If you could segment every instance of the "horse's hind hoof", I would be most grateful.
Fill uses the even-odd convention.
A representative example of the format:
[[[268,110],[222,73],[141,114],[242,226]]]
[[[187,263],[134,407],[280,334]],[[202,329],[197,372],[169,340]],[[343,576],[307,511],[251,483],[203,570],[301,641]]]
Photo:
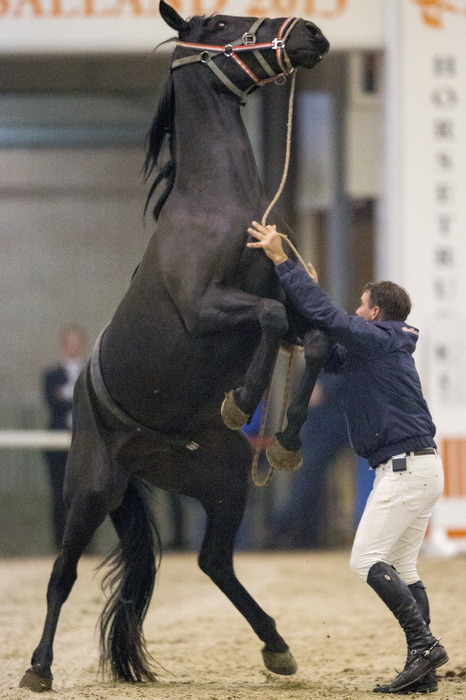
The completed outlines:
[[[50,671],[43,675],[40,675],[32,666],[24,675],[19,684],[19,687],[24,688],[28,688],[35,692],[44,692],[52,689],[53,674]]]
[[[266,450],[266,456],[269,464],[278,470],[289,471],[294,471],[301,467],[303,460],[302,454],[300,450],[293,451],[285,449],[280,443],[276,437],[274,437]]]
[[[240,430],[250,417],[249,415],[244,413],[237,405],[234,398],[234,392],[230,391],[226,395],[221,407],[221,415],[224,422],[227,427],[233,430]]]
[[[265,647],[262,650],[263,659],[266,667],[271,672],[282,675],[292,675],[296,673],[298,666],[293,656],[289,650],[282,652],[273,652],[267,651]]]

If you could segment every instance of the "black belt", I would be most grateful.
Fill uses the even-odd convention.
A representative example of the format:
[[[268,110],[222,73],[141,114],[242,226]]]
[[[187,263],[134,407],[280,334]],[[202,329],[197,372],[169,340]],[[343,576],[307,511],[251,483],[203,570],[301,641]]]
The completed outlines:
[[[437,449],[432,447],[428,447],[418,451],[413,451],[396,455],[397,458],[412,456],[424,456],[437,454]],[[384,462],[376,466],[381,466],[386,465],[389,461],[393,459],[392,457]],[[376,468],[378,467],[374,467],[374,469]]]
[[[407,454],[410,454],[414,456],[419,456],[437,454],[437,450],[433,447],[429,447],[421,450],[419,451],[415,451]]]

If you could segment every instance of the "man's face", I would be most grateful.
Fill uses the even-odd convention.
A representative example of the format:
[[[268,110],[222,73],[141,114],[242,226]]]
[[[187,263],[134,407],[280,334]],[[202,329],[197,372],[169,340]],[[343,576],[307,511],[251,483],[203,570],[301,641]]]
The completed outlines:
[[[361,303],[359,307],[356,311],[356,315],[362,318],[367,321],[373,321],[378,317],[379,307],[375,306],[370,306],[370,291],[364,291],[361,297]]]
[[[78,333],[72,332],[68,332],[62,340],[62,351],[64,356],[69,359],[75,359],[81,356],[85,351],[85,344],[83,339]]]

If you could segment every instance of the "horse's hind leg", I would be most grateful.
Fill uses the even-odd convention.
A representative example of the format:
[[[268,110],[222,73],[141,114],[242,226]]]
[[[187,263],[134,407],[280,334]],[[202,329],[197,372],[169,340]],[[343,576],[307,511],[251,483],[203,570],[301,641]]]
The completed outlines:
[[[226,516],[228,504],[224,502],[220,512],[214,505],[206,507],[207,517],[206,534],[199,557],[199,566],[212,580],[247,620],[258,637],[263,641],[265,645],[262,651],[264,662],[269,671],[282,675],[290,675],[296,673],[297,665],[285,641],[277,631],[274,619],[265,612],[252,597],[236,577],[233,565],[233,540],[239,525],[232,523],[229,510]]]
[[[271,671],[278,674],[289,675],[296,672],[297,666],[287,644],[277,631],[275,621],[256,602],[236,577],[233,564],[234,539],[240,525],[245,507],[250,454],[242,455],[225,441],[225,452],[221,457],[224,462],[232,461],[221,482],[218,478],[218,474],[208,482],[208,491],[201,496],[197,495],[204,507],[207,516],[206,531],[199,557],[199,565],[202,571],[207,574],[246,619],[254,631],[265,644],[262,652],[265,665]],[[207,467],[212,475],[212,461]],[[241,466],[245,467],[241,475]],[[236,475],[232,479],[232,471]]]
[[[25,674],[20,683],[20,687],[25,687],[37,692],[42,692],[51,689],[53,677],[51,671],[51,667],[53,659],[53,643],[62,605],[68,597],[77,576],[77,565],[80,558],[85,549],[90,542],[94,533],[105,518],[107,511],[104,499],[94,492],[80,495],[74,498],[69,509],[62,547],[62,551],[54,564],[47,591],[47,613],[42,636],[39,644],[33,653],[31,662],[32,666]]]
[[[300,431],[307,417],[310,398],[328,352],[329,340],[322,330],[314,329],[306,333],[304,341],[305,361],[305,368],[297,391],[287,411],[287,427],[281,432],[277,433],[267,449],[266,454],[269,463],[276,468],[291,471],[299,468],[302,463]]]

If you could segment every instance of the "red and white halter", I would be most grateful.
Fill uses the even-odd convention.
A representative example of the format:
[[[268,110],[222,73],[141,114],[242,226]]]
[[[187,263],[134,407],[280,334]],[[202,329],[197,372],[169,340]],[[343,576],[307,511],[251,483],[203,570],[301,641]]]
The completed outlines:
[[[245,102],[248,94],[255,87],[273,81],[284,79],[294,71],[286,52],[286,41],[291,31],[300,18],[288,17],[279,29],[278,36],[270,42],[264,43],[256,43],[256,35],[257,31],[266,18],[260,18],[255,21],[249,30],[240,39],[222,46],[200,44],[178,41],[177,46],[191,50],[200,50],[200,54],[177,59],[172,62],[172,70],[188,64],[200,62],[208,66],[228,88]],[[231,58],[246,72],[253,82],[247,90],[243,91],[235,85],[213,60],[221,54]],[[269,77],[261,80],[241,59],[238,54],[247,51],[252,52],[255,57]],[[276,50],[276,56],[281,72],[277,74],[266,60],[261,52],[267,49]]]

